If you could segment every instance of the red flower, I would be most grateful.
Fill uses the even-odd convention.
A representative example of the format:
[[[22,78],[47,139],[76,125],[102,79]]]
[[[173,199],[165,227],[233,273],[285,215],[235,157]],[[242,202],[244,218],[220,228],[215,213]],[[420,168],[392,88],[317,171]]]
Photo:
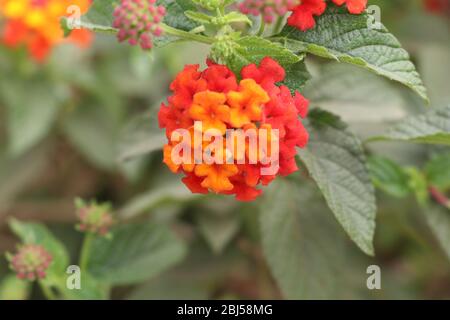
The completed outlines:
[[[425,7],[428,11],[436,13],[446,13],[450,15],[450,0],[424,0]]]
[[[349,12],[353,14],[361,14],[365,9],[367,5],[367,0],[332,0],[336,5],[340,6],[344,4],[345,3],[347,7]]]
[[[296,7],[292,10],[293,14],[289,17],[287,23],[292,26],[304,31],[311,29],[315,26],[315,20],[314,16],[319,16],[324,13],[326,8],[326,4],[324,0],[302,0],[301,4]]]
[[[327,4],[324,0],[302,0],[301,3],[290,10],[294,13],[290,16],[287,21],[288,25],[292,26],[304,31],[314,28],[316,23],[314,18],[323,14],[326,10]],[[367,0],[332,0],[336,5],[340,6],[345,3],[349,12],[353,14],[361,14],[365,9],[367,5]]]

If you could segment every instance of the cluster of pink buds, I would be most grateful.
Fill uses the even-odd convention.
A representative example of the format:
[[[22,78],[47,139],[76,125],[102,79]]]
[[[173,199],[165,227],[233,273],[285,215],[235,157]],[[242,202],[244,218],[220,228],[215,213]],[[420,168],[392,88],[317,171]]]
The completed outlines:
[[[119,29],[117,37],[120,42],[127,41],[132,45],[140,45],[143,50],[149,50],[153,47],[152,36],[159,36],[163,33],[160,25],[166,12],[165,7],[156,5],[156,0],[121,0],[121,3],[115,8],[114,15],[113,27]]]
[[[265,22],[270,24],[274,21],[276,16],[282,17],[290,10],[300,4],[300,0],[245,0],[239,4],[239,10],[244,14],[257,16],[262,15]]]
[[[87,204],[81,199],[76,199],[77,214],[79,221],[76,227],[79,231],[88,232],[96,234],[103,236],[107,235],[114,221],[110,212],[111,208],[109,204],[97,204],[94,202]]]
[[[46,277],[46,271],[53,260],[52,256],[43,246],[34,244],[27,244],[19,247],[18,251],[15,255],[11,255],[7,254],[11,269],[16,273],[19,279],[26,279],[32,281],[38,279],[42,279]]]

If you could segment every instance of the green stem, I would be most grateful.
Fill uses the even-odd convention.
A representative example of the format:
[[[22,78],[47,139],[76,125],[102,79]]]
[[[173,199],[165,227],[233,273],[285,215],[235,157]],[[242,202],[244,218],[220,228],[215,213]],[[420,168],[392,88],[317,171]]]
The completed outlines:
[[[275,35],[279,33],[282,30],[280,30],[282,26],[283,20],[284,22],[284,18],[283,16],[279,16],[277,20],[275,26],[273,30]]]
[[[161,29],[167,34],[170,35],[178,37],[183,39],[196,41],[201,43],[210,44],[214,43],[214,39],[201,35],[185,31],[171,27],[165,24],[160,24]]]
[[[262,36],[265,30],[266,24],[263,18],[261,18],[260,27],[257,34],[258,36]]]
[[[82,247],[81,251],[79,264],[80,268],[83,272],[87,270],[88,261],[90,253],[92,242],[94,239],[94,234],[90,233],[87,233],[84,238]]]
[[[39,284],[41,289],[45,296],[48,300],[56,300],[56,297],[54,293],[49,286],[46,285],[43,281],[39,281]]]

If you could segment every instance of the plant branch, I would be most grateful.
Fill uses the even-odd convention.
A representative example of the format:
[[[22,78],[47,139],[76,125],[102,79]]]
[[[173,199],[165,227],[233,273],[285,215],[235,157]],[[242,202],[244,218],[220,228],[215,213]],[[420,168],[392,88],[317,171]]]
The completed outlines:
[[[189,32],[171,27],[165,24],[160,24],[161,29],[165,32],[163,33],[170,35],[178,37],[182,39],[191,40],[196,41],[201,43],[210,44],[214,43],[214,39],[213,39],[209,37]]]
[[[257,36],[261,36],[263,35],[265,30],[266,24],[263,18],[261,18],[260,27],[257,33]]]
[[[284,16],[279,16],[277,20],[275,26],[273,30],[275,36],[276,35],[279,33],[280,33],[282,25],[284,20]]]
[[[46,298],[49,300],[55,300],[57,299],[54,293],[49,286],[46,285],[43,281],[39,281],[39,285]]]
[[[89,257],[91,249],[92,242],[94,239],[94,234],[90,233],[87,233],[84,238],[80,256],[79,266],[82,271],[86,271],[87,269]]]
[[[443,193],[437,188],[434,186],[430,186],[429,188],[429,192],[433,199],[439,204],[449,209],[450,209],[450,199]]]

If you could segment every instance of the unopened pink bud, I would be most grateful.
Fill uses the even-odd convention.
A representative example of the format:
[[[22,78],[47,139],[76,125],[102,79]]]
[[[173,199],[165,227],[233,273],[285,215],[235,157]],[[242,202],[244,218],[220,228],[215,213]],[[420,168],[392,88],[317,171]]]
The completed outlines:
[[[161,29],[159,26],[167,10],[162,6],[156,5],[156,0],[121,0],[120,5],[117,6],[114,11],[114,18],[113,26],[119,30],[117,36],[119,41],[122,42],[127,40],[130,45],[135,45],[140,44],[143,49],[148,50],[152,48],[152,36],[161,36]],[[142,35],[146,35],[143,41],[142,39]],[[156,33],[155,30],[159,30]]]

